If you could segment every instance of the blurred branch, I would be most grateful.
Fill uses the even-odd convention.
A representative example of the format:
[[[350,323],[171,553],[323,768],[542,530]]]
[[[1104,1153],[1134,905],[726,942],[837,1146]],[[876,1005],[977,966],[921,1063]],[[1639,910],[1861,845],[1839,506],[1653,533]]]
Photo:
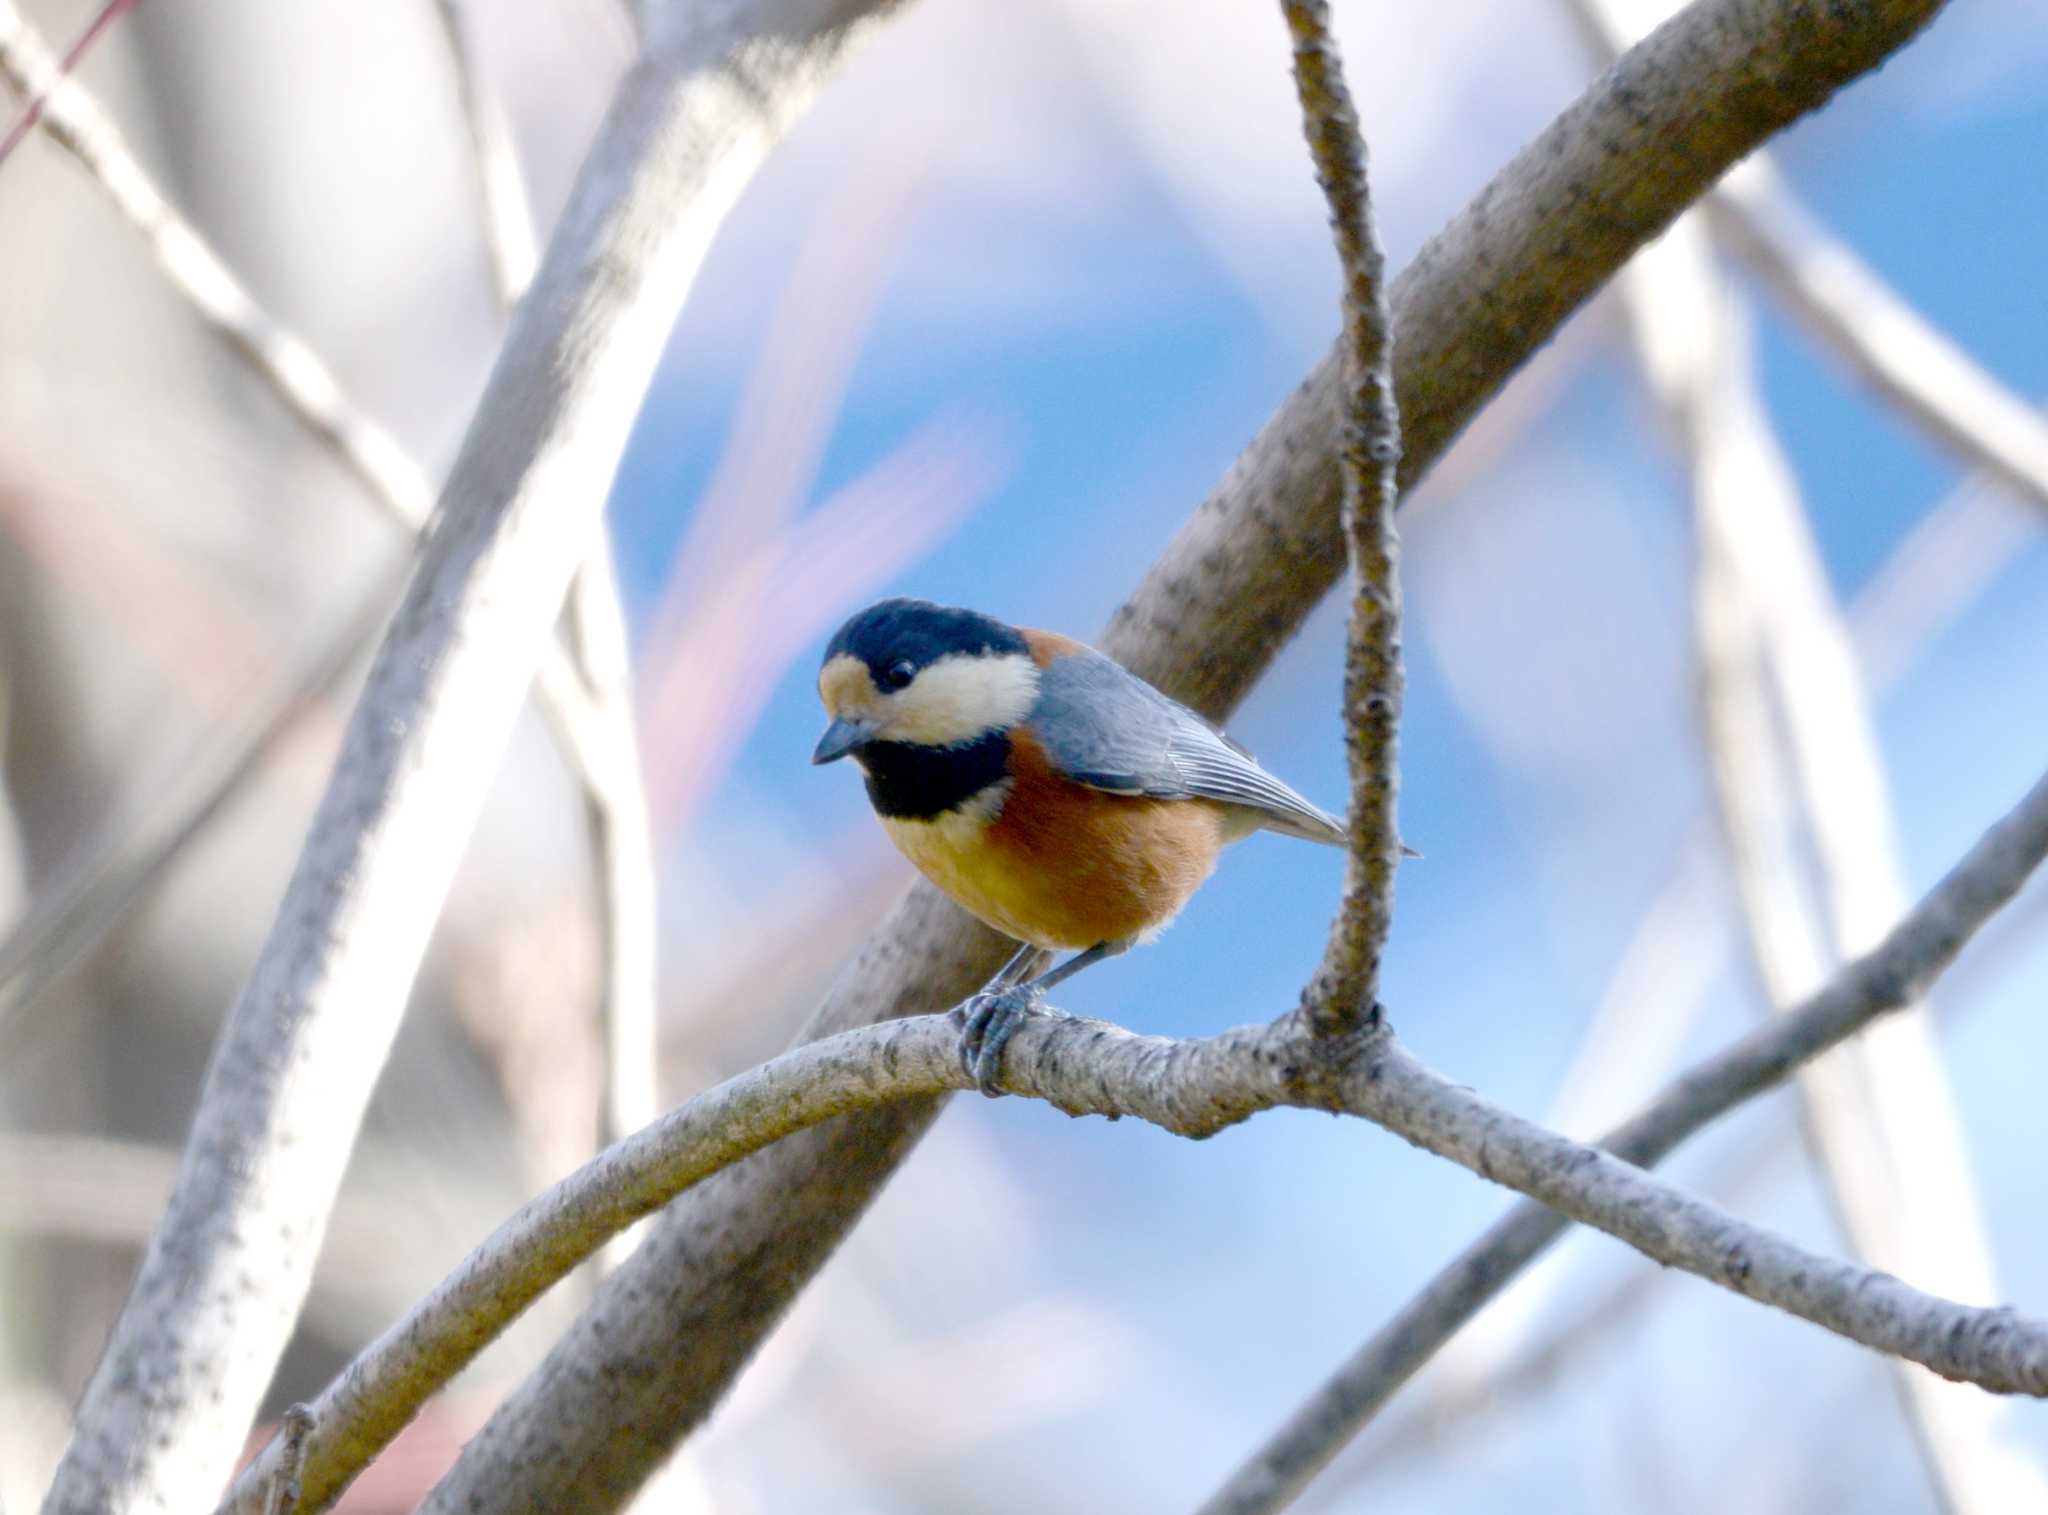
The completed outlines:
[[[598,1013],[603,1062],[597,1145],[606,1146],[652,1119],[659,1106],[657,1011],[658,943],[656,866],[634,705],[626,618],[609,529],[600,518],[594,546],[575,579],[566,608],[571,658],[547,657],[536,675],[540,704],[581,781],[591,840],[600,958]],[[495,291],[502,309],[514,310],[532,280],[537,260],[529,201],[509,124],[477,57],[467,0],[436,0],[469,136]]]
[[[265,313],[202,236],[159,191],[109,116],[88,91],[62,75],[46,46],[12,0],[0,0],[0,75],[41,107],[40,125],[75,158],[149,244],[160,268],[203,320],[254,368],[317,439],[347,466],[388,514],[415,534],[425,528],[435,496],[427,473],[391,434],[351,402],[332,371],[301,338]],[[627,764],[637,787],[637,743],[632,740],[630,704],[620,713],[576,689],[575,674],[558,650],[551,650],[540,672],[540,704],[590,795],[593,810],[609,817],[599,832],[602,843],[630,823],[635,801],[625,794]],[[91,909],[94,937],[120,917],[236,787],[261,768],[260,753],[251,749],[232,759],[228,770],[169,831],[180,840],[170,851],[154,850],[151,876],[135,876],[104,916]],[[625,877],[632,864],[629,854],[616,860],[606,852],[600,872],[613,896],[630,909],[636,888]],[[329,648],[320,664],[345,669],[354,641]],[[653,976],[651,946],[632,973]],[[106,840],[95,849],[103,860],[120,842]],[[652,940],[651,907],[641,935]],[[8,946],[24,940],[18,927]]]
[[[1810,992],[1839,957],[1871,943],[1904,906],[1890,805],[1852,650],[1805,521],[1795,480],[1757,397],[1749,360],[1747,315],[1723,287],[1702,227],[1687,224],[1640,257],[1623,278],[1649,380],[1689,466],[1697,527],[1697,612],[1702,720],[1731,866],[1767,1001],[1780,1008]],[[1915,1005],[1836,1057],[1801,1073],[1812,1147],[1851,1248],[1874,1265],[1966,1298],[1992,1298],[1996,1288],[1957,1111],[1925,1010]],[[2006,1510],[2048,1495],[1995,1441],[1991,1403],[1900,1367],[1898,1388],[1943,1507],[1957,1511]],[[1812,829],[1828,918],[1823,924],[1801,890],[1793,832],[1799,820]]]
[[[1302,1001],[1313,1024],[1327,1035],[1353,1031],[1370,1019],[1377,1004],[1378,972],[1391,928],[1395,877],[1401,859],[1397,823],[1399,720],[1403,688],[1398,536],[1394,523],[1401,447],[1384,264],[1373,224],[1367,157],[1324,0],[1281,0],[1292,45],[1293,69],[1311,160],[1329,208],[1342,274],[1340,354],[1345,396],[1337,448],[1342,488],[1341,515],[1353,585],[1345,669],[1343,717],[1352,790],[1348,814],[1348,863],[1341,902],[1319,968]]]
[[[1702,226],[1684,223],[1636,261],[1622,281],[1647,376],[1691,470],[1695,512],[1701,710],[1724,835],[1753,953],[1768,1000],[1782,1009],[1810,991],[1843,956],[1867,948],[1904,909],[1906,894],[1877,738],[1847,630],[1808,528],[1795,479],[1757,394],[1748,347],[1748,318],[1722,285]],[[1957,1106],[1925,1007],[1912,1006],[1845,1052],[1802,1073],[1809,1136],[1849,1244],[1872,1264],[1965,1299],[1995,1298],[1997,1285]],[[1711,198],[1799,312],[1912,417],[2048,507],[2048,428],[1930,327],[1805,213],[1758,154]],[[1895,1381],[1940,1503],[1960,1515],[2048,1503],[2048,1481],[1999,1441],[1996,1404],[1900,1366]],[[1668,8],[1663,0],[1573,0],[1603,62]],[[1812,835],[1823,912],[1803,897],[1792,834],[1795,819]]]
[[[24,110],[0,140],[0,163],[4,163],[23,139],[41,120],[49,102],[49,95],[59,81],[68,78],[86,54],[120,16],[135,5],[136,0],[106,0],[91,22],[53,67],[43,71],[38,88],[32,90],[16,83],[24,97]]]
[[[1617,1118],[1644,1079],[1670,1067],[1723,952],[1718,915],[1710,913],[1708,873],[1719,869],[1718,839],[1710,819],[1702,815],[1689,826],[1670,871],[1636,925],[1544,1118],[1546,1125],[1576,1135]],[[2000,572],[2039,538],[2038,523],[2003,485],[1982,473],[1961,483],[1925,514],[1848,607],[1848,624],[1863,682],[1875,699],[1888,695]],[[1547,1276],[1539,1269],[1527,1273],[1435,1359],[1426,1395],[1457,1402],[1482,1393],[1487,1382],[1516,1372],[1509,1359],[1541,1309]]]
[[[577,746],[592,840],[601,946],[598,997],[604,1069],[598,1128],[600,1148],[649,1123],[658,1110],[658,898],[655,853],[635,715],[627,632],[609,531],[600,524],[597,547],[579,570],[570,594],[569,622],[576,656],[594,716],[587,724],[564,723],[559,735]],[[559,663],[542,664],[540,688],[561,677]],[[558,695],[547,708],[568,708],[566,695]]]
[[[1651,1167],[1706,1124],[1783,1079],[1878,1018],[1912,1003],[1952,961],[1975,932],[2020,889],[2048,851],[2048,775],[2043,776],[2013,810],[1993,826],[1873,951],[1850,963],[1807,1000],[1680,1076],[1650,1106],[1600,1140],[1600,1148],[1637,1167]],[[1203,1508],[1203,1515],[1249,1515],[1281,1509],[1442,1344],[1566,1229],[1572,1219],[1545,1201],[1519,1205],[1437,1274],[1418,1296],[1354,1353]]]
[[[1532,1331],[1519,1352],[1486,1375],[1468,1374],[1431,1395],[1412,1397],[1405,1412],[1377,1422],[1302,1500],[1304,1510],[1342,1507],[1344,1493],[1372,1474],[1446,1451],[1454,1438],[1483,1418],[1503,1425],[1505,1417],[1532,1410],[1532,1400],[1603,1349],[1616,1343],[1677,1275],[1633,1257],[1622,1260],[1625,1270],[1546,1326],[1540,1337]],[[1787,1111],[1773,1106],[1762,1128],[1750,1134],[1743,1147],[1696,1187],[1730,1208],[1774,1166],[1795,1126]],[[1982,938],[1974,944],[1973,963],[1986,951]],[[1999,917],[2009,922],[2017,909]]]
[[[2048,424],[1979,369],[1810,216],[1786,190],[1765,152],[1734,168],[1705,202],[1717,232],[1756,267],[1800,319],[1942,441],[1986,470],[1950,494],[1902,544],[1854,607],[1854,629],[1865,683],[1879,691],[1902,677],[1907,664],[2011,556],[2038,536],[1998,494],[2016,488],[2038,506],[2048,471]],[[1667,1066],[1719,953],[1697,908],[1715,839],[1705,822],[1690,826],[1676,869],[1641,920],[1548,1118],[1563,1131],[1580,1130],[1588,1115],[1603,1121],[1619,1093],[1613,1075]],[[1435,1371],[1473,1389],[1498,1374],[1539,1306],[1541,1277],[1531,1275],[1438,1361]],[[1663,0],[1571,0],[1566,7],[1603,65],[1673,8]],[[1645,1013],[1641,970],[1653,965],[1658,987]],[[1690,305],[1655,305],[1667,317]],[[1939,1226],[1919,1229],[1930,1239],[1945,1234]]]
[[[538,262],[532,212],[509,123],[501,103],[478,59],[467,0],[435,0],[435,9],[445,37],[457,87],[458,103],[470,141],[486,244],[494,287],[504,308],[514,307],[532,281]]]
[[[342,627],[261,700],[252,716],[237,719],[194,763],[175,798],[151,805],[139,826],[117,821],[67,858],[62,873],[38,890],[24,913],[0,940],[0,1045],[18,1044],[24,1019],[53,983],[81,961],[166,878],[193,842],[265,772],[305,717],[338,690],[387,622],[395,589],[389,583],[380,585]]]
[[[586,161],[536,284],[522,303],[449,480],[438,523],[374,666],[271,936],[221,1034],[172,1201],[85,1397],[46,1509],[51,1514],[200,1507],[218,1491],[293,1325],[342,1169],[438,909],[477,813],[575,567],[587,557],[618,458],[665,339],[714,233],[753,170],[818,88],[869,5],[761,1],[706,17],[680,4],[648,17],[647,53],[627,72]]]
[[[1902,1354],[1996,1390],[2048,1396],[2048,1323],[1945,1303],[1869,1270],[1819,1257],[1736,1219],[1616,1158],[1549,1133],[1422,1067],[1382,1028],[1329,1038],[1297,1014],[1198,1041],[1140,1037],[1095,1020],[1040,1018],[1019,1035],[1004,1084],[1074,1114],[1130,1115],[1198,1139],[1269,1108],[1293,1106],[1359,1114],[1425,1148],[1613,1234],[1650,1256],[1884,1351]],[[696,1097],[526,1205],[321,1394],[305,1462],[306,1508],[322,1509],[419,1408],[537,1296],[617,1231],[707,1176],[798,1130],[873,1104],[972,1087],[957,1057],[957,1025],[941,1014],[853,1029],[800,1047]],[[1674,1127],[1752,1096],[1922,991],[2048,854],[2048,776],[2044,776],[1875,950],[1845,969],[1811,1001],[1705,1062],[1621,1137],[1640,1150]],[[222,1511],[242,1511],[266,1484],[277,1449],[268,1450],[243,1474]],[[1271,1509],[1276,1504],[1222,1501],[1210,1510]],[[447,1509],[445,1484],[424,1508]]]
[[[1757,144],[1905,45],[1940,8],[1940,0],[1878,0],[1846,11],[1819,0],[1702,0],[1624,58],[1522,152],[1416,259],[1393,286],[1396,386],[1404,431],[1403,488],[1411,488],[1488,398],[1626,258]],[[936,1102],[915,1099],[807,1131],[702,1186],[671,1209],[536,1372],[494,1415],[435,1495],[442,1507],[520,1502],[597,1514],[617,1508],[703,1417],[937,1114]],[[1143,677],[1214,718],[1227,714],[1334,581],[1344,561],[1334,443],[1343,390],[1335,359],[1325,359],[1278,411],[1114,617],[1100,645]],[[800,1034],[811,1038],[919,1008],[952,1005],[986,981],[1007,952],[1003,941],[924,887],[916,887],[872,936]]]
[[[78,162],[146,241],[160,269],[211,329],[244,357],[310,431],[353,472],[391,513],[416,531],[425,522],[435,498],[431,480],[396,439],[349,401],[332,371],[301,338],[265,313],[207,242],[158,189],[104,108],[77,82],[62,76],[56,59],[13,0],[0,0],[0,75],[28,99],[43,101],[40,127]]]
[[[1707,203],[1716,234],[1759,274],[1792,314],[1858,376],[1959,459],[1998,480],[2039,511],[2048,511],[2048,423],[1911,306],[1803,207],[1769,159],[1759,157],[1735,168]]]
[[[2048,421],[1996,380],[1913,307],[1802,205],[1767,154],[1757,154],[1735,167],[1704,201],[1715,231],[1765,282],[1791,313],[1847,366],[1909,419],[1966,463],[1984,470],[2040,510],[2048,510]],[[1672,12],[1679,0],[1566,0],[1566,7],[1602,67]]]
[[[174,1184],[178,1154],[170,1148],[98,1137],[0,1132],[0,1231],[137,1248],[146,1244]],[[450,1250],[494,1219],[489,1198],[432,1182],[398,1152],[373,1152],[357,1159],[363,1168],[337,1204],[315,1277],[315,1296],[324,1293],[336,1316],[358,1320],[374,1309],[386,1319],[393,1298],[410,1297],[421,1243]],[[391,1238],[402,1234],[408,1237],[408,1249],[393,1249]]]

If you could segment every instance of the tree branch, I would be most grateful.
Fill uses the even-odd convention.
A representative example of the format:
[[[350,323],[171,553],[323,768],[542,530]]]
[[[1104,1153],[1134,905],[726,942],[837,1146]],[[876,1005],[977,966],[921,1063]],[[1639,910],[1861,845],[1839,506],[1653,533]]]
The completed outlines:
[[[1640,1168],[1654,1166],[1693,1133],[1888,1013],[1918,1000],[1989,917],[2014,897],[2048,853],[2048,774],[2044,776],[1871,952],[1855,960],[1812,997],[1682,1075],[1646,1109],[1602,1138],[1599,1147]],[[1538,1203],[1518,1206],[1464,1251],[1349,1359],[1202,1508],[1201,1515],[1261,1515],[1283,1508],[1437,1349],[1568,1227],[1570,1218]]]
[[[1345,670],[1343,715],[1352,790],[1348,814],[1349,845],[1345,885],[1321,965],[1302,1001],[1313,1025],[1333,1036],[1360,1027],[1377,1001],[1378,972],[1391,928],[1395,874],[1400,860],[1397,820],[1399,718],[1403,691],[1398,537],[1394,523],[1401,449],[1383,258],[1375,233],[1364,145],[1323,0],[1281,0],[1292,43],[1293,69],[1315,175],[1328,203],[1342,272],[1340,363],[1345,391],[1337,449],[1342,488],[1341,517],[1353,585]]]
[[[1700,702],[1723,831],[1766,1003],[1782,1009],[1813,989],[1843,955],[1869,946],[1905,906],[1890,803],[1852,646],[1800,505],[1797,485],[1757,395],[1748,352],[1749,318],[1715,271],[1704,226],[1686,222],[1638,259],[1623,279],[1646,369],[1689,470],[1695,516]],[[1997,1291],[1953,1094],[1924,1007],[1913,1006],[1829,1060],[1802,1071],[1810,1143],[1844,1232],[1856,1256],[1948,1294],[1981,1301]],[[2000,1449],[1991,1422],[1994,1404],[1900,1365],[1894,1377],[1941,1504],[1956,1515],[2036,1504],[2048,1491]],[[1801,889],[1793,830],[1800,819],[1811,829],[1826,914]]]
[[[1020,1033],[1006,1064],[1006,1089],[1044,1099],[1069,1114],[1132,1115],[1184,1136],[1203,1138],[1264,1109],[1287,1105],[1359,1114],[1419,1145],[1605,1230],[1655,1258],[1874,1346],[2001,1391],[2048,1394],[2048,1324],[1936,1300],[1882,1275],[1807,1253],[1641,1172],[1626,1159],[1653,1161],[1713,1115],[1781,1081],[1804,1062],[1920,994],[2048,854],[2048,776],[2044,776],[1880,945],[1793,1013],[1765,1026],[1698,1068],[1609,1142],[1613,1157],[1548,1132],[1425,1069],[1380,1029],[1330,1039],[1298,1015],[1196,1041],[1141,1037],[1095,1020],[1042,1018]],[[530,1202],[374,1344],[316,1401],[302,1471],[306,1511],[324,1508],[420,1407],[533,1300],[614,1234],[692,1185],[789,1134],[871,1105],[973,1086],[957,1059],[957,1025],[933,1014],[886,1022],[811,1042],[699,1095]],[[272,1447],[242,1474],[221,1515],[255,1510],[282,1450]],[[1213,1511],[1276,1507],[1212,1502]],[[1536,1206],[1555,1234],[1566,1221]]]
[[[574,579],[564,616],[571,655],[546,657],[537,674],[538,703],[581,779],[590,839],[600,961],[598,1012],[602,1061],[597,1147],[608,1146],[652,1120],[659,1108],[657,1081],[658,895],[653,841],[634,705],[626,617],[609,526],[601,520],[589,556]],[[531,283],[537,260],[529,200],[508,121],[482,70],[466,0],[436,0],[468,136],[493,284],[501,310],[513,311]]]
[[[75,159],[149,245],[160,270],[202,320],[266,383],[319,444],[350,470],[389,517],[416,535],[426,527],[435,495],[428,474],[399,441],[350,399],[336,376],[304,340],[260,307],[221,257],[159,189],[103,106],[68,74],[12,0],[0,0],[0,74],[34,103],[29,116]],[[637,1071],[616,1081],[639,1125],[654,1112],[650,1060],[654,963],[651,847],[631,833],[646,811],[628,690],[585,688],[559,649],[551,648],[538,673],[538,705],[587,794],[608,922],[604,1022],[629,1028],[633,1053],[614,1061]],[[0,947],[0,1017],[34,1000],[51,979],[139,901],[189,841],[260,766],[275,733],[294,708],[285,704],[264,720],[136,865],[115,875],[109,860],[126,839],[118,837],[89,848],[71,872],[80,883],[17,924]],[[523,249],[505,244],[511,219],[526,214],[523,190],[491,96],[473,79],[461,0],[437,0],[456,58],[463,104],[477,143],[496,276],[504,304],[514,304],[531,274],[531,231]],[[622,620],[610,558],[600,542],[603,580],[571,604],[576,616]],[[352,664],[365,640],[352,624],[349,635],[322,650],[316,662],[337,677]],[[79,43],[83,47],[118,9],[110,5]],[[579,624],[585,646],[605,635]],[[35,976],[15,984],[23,965],[34,965]],[[67,943],[57,933],[75,928],[79,934]]]
[[[341,1172],[430,929],[517,710],[548,640],[571,570],[586,557],[621,449],[663,342],[717,225],[768,148],[812,95],[870,5],[766,2],[699,21],[672,15],[623,81],[479,406],[415,577],[370,675],[277,922],[217,1047],[172,1202],[85,1397],[45,1510],[52,1514],[201,1507],[219,1491],[296,1316]]]
[[[1897,294],[1854,251],[1830,234],[1793,194],[1771,161],[1754,160],[1739,165],[1706,204],[1718,237],[1759,275],[1785,308],[1853,373],[1958,459],[1996,479],[2039,512],[2048,512],[2048,422]]]
[[[1883,0],[1846,10],[1822,0],[1702,0],[1631,52],[1535,140],[1419,256],[1392,287],[1397,397],[1405,435],[1401,485],[1412,488],[1476,411],[1577,306],[1732,163],[1906,43],[1940,8],[1942,0]],[[834,1249],[937,1112],[935,1102],[912,1100],[806,1132],[708,1182],[669,1210],[588,1311],[465,1450],[426,1508],[445,1511],[520,1501],[595,1514],[620,1506],[682,1437],[701,1422],[796,1293]],[[1343,392],[1334,359],[1326,359],[1277,412],[1112,620],[1101,645],[1143,677],[1214,718],[1228,713],[1333,582],[1343,562],[1334,443]],[[955,1003],[986,981],[1005,955],[1004,942],[921,885],[882,924],[801,1033],[807,1039],[895,1015]]]

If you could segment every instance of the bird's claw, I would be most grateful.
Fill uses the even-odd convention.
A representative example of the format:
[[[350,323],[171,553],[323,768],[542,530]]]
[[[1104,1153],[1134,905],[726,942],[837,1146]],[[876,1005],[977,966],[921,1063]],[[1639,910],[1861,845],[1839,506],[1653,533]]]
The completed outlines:
[[[962,1066],[984,1095],[993,1099],[1003,1094],[997,1083],[1004,1048],[1022,1024],[1033,1015],[1045,1013],[1042,1008],[1043,991],[1029,984],[994,991],[984,990],[966,1000],[953,1012],[963,1020],[960,1053]]]

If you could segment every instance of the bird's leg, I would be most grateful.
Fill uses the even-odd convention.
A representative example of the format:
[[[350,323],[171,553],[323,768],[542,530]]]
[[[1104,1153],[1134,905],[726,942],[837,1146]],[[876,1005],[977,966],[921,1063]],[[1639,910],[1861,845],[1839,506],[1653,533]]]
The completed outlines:
[[[1028,947],[1021,950],[989,984],[960,1007],[964,1020],[960,1053],[963,1065],[985,1096],[996,1097],[1002,1092],[996,1085],[1003,1050],[1020,1025],[1033,1014],[1040,1013],[1045,992],[1088,966],[1128,950],[1131,939],[1099,943],[1025,983],[1020,981],[1034,964],[1039,949]]]

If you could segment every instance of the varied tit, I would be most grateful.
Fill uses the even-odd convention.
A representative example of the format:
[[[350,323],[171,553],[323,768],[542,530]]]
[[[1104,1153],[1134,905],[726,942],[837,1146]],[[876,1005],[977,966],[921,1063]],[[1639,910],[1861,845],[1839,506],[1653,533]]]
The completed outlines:
[[[1024,946],[967,1006],[962,1060],[984,1092],[993,1094],[1003,1046],[1052,985],[1163,930],[1213,869],[1220,847],[1262,828],[1342,847],[1344,825],[1271,775],[1211,724],[1100,653],[1061,634],[1014,627],[973,611],[899,597],[870,606],[843,625],[825,651],[818,688],[831,721],[812,757],[820,765],[851,755],[864,771],[872,805],[894,843],[935,885],[984,922]],[[1045,951],[1078,954],[1033,978]]]

